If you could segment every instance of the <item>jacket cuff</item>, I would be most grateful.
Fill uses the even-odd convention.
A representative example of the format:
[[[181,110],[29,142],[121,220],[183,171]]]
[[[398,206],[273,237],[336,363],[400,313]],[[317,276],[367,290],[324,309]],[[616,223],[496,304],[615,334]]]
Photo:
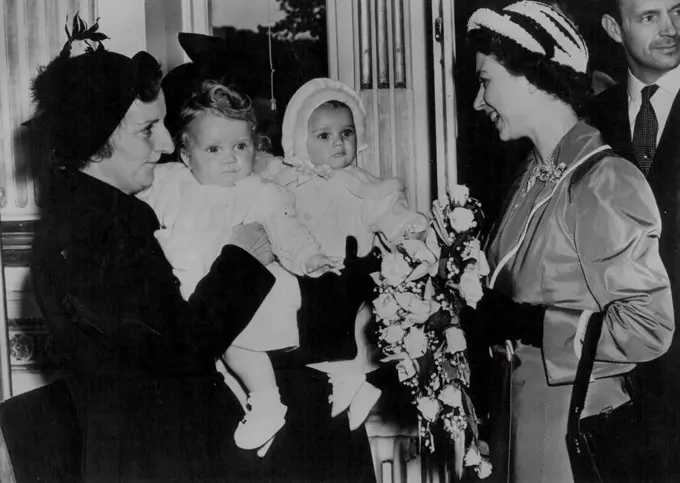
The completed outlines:
[[[589,310],[584,310],[579,317],[575,336],[573,344],[576,356],[580,359],[588,321],[593,313],[593,311]]]

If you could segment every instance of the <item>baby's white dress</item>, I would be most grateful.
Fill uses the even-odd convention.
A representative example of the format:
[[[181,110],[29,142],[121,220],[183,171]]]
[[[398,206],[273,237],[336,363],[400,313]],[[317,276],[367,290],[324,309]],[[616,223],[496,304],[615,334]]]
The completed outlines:
[[[299,332],[297,326],[297,314],[301,301],[299,285],[296,277],[292,273],[305,274],[304,264],[313,255],[321,253],[321,247],[306,228],[300,224],[296,218],[294,198],[289,191],[277,184],[253,174],[230,187],[199,184],[187,167],[179,162],[156,165],[154,185],[137,195],[153,208],[162,226],[155,234],[180,283],[183,297],[188,300],[198,283],[208,272],[224,245],[228,243],[233,228],[240,224],[259,223],[264,227],[278,261],[266,266],[276,278],[274,286],[250,322],[234,342],[234,346],[256,351],[264,351],[293,348],[299,346]]]
[[[351,235],[357,239],[359,256],[366,256],[375,245],[377,233],[382,234],[387,245],[393,246],[402,241],[406,232],[422,232],[428,229],[428,219],[422,214],[408,208],[402,182],[396,178],[383,180],[354,165],[333,171],[328,178],[313,174],[305,174],[280,158],[271,157],[262,166],[260,174],[263,178],[271,179],[289,189],[294,195],[298,220],[310,231],[320,245],[323,252],[329,256],[344,257],[346,237]],[[374,352],[364,331],[372,316],[370,304],[363,304],[358,313],[355,324],[355,332],[359,353],[355,360],[313,364],[312,366],[325,372],[365,372],[376,368]]]

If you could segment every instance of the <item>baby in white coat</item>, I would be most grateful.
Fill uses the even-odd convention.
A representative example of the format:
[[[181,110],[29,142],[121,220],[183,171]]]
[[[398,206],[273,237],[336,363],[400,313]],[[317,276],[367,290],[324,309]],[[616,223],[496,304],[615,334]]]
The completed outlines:
[[[378,234],[389,244],[394,245],[406,238],[425,238],[429,222],[426,216],[408,208],[401,181],[396,178],[380,179],[356,166],[357,154],[367,148],[365,137],[365,109],[359,95],[346,85],[336,80],[317,78],[306,83],[292,96],[284,116],[282,134],[285,159],[272,158],[261,169],[261,174],[290,189],[295,196],[298,220],[307,227],[328,256],[343,256],[346,236],[353,236],[358,240],[359,256],[366,256],[375,245]],[[350,429],[361,426],[382,392],[366,381],[366,374],[376,368],[369,344],[364,333],[372,315],[370,304],[366,303],[359,311],[356,322],[359,353],[355,360],[314,364],[315,368],[329,373],[333,389],[333,401],[332,412],[334,416],[348,409]]]
[[[299,344],[297,314],[301,301],[300,289],[294,273],[302,275],[319,275],[330,270],[336,271],[342,268],[342,258],[332,259],[323,254],[320,246],[309,232],[296,218],[293,195],[286,189],[251,172],[258,139],[255,133],[256,121],[248,98],[214,81],[206,81],[184,105],[181,115],[184,127],[179,136],[181,163],[169,163],[156,166],[154,185],[138,195],[157,212],[161,226],[156,235],[181,284],[181,292],[186,299],[192,294],[198,282],[205,276],[235,227],[241,224],[257,222],[264,227],[278,261],[267,266],[276,279],[274,286],[251,321],[225,353],[226,363],[247,389],[249,410],[235,432],[236,445],[245,449],[261,448],[261,453],[265,452],[274,436],[285,423],[286,406],[282,404],[272,365],[266,351],[296,348]]]

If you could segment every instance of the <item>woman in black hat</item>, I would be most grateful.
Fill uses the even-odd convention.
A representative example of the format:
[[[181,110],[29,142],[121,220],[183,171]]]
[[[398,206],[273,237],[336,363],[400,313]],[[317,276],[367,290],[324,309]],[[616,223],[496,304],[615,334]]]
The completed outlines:
[[[297,366],[329,357],[346,357],[354,348],[353,312],[372,285],[368,274],[374,261],[357,259],[351,243],[342,277],[331,274],[316,279],[300,278],[303,305],[299,317],[302,349],[280,359],[279,368],[289,368],[288,395],[307,401],[306,412],[289,416],[289,434],[277,439],[264,459],[235,447],[232,434],[243,412],[215,368],[215,361],[249,321],[272,286],[272,277],[262,265],[271,259],[270,245],[260,226],[243,226],[235,234],[187,302],[182,299],[178,283],[153,234],[160,227],[152,209],[132,195],[151,184],[159,157],[174,147],[164,123],[165,101],[160,85],[161,69],[155,59],[143,51],[131,58],[104,50],[100,42],[106,37],[80,23],[59,56],[39,72],[32,87],[38,113],[32,122],[48,137],[52,160],[47,197],[33,248],[32,275],[36,297],[53,336],[56,350],[67,356],[72,374],[67,387],[75,408],[78,434],[63,441],[76,442],[77,454],[60,455],[70,463],[25,464],[28,456],[21,453],[32,427],[5,436],[18,481],[50,480],[54,467],[69,468],[60,480],[107,481],[374,481],[367,438],[350,434],[345,425],[328,417],[326,388]],[[87,42],[85,54],[73,55],[75,41]],[[333,320],[318,320],[317,314],[338,314]]]

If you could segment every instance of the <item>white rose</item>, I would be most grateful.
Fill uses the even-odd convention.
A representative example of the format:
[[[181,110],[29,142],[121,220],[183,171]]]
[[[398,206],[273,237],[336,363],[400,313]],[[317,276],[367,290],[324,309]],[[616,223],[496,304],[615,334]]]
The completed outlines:
[[[465,336],[464,332],[459,327],[453,326],[446,329],[444,333],[446,338],[447,346],[447,351],[452,354],[463,351],[467,348]]]
[[[407,253],[413,260],[430,264],[434,263],[438,260],[435,255],[428,247],[425,242],[417,239],[409,239],[403,241],[401,244]]]
[[[476,466],[480,464],[482,460],[481,455],[476,445],[472,444],[469,449],[464,459],[465,466]]]
[[[459,233],[464,232],[471,228],[474,221],[474,215],[472,211],[466,208],[456,207],[448,216],[452,229]]]
[[[381,274],[387,284],[391,286],[397,286],[403,282],[413,270],[411,268],[402,255],[395,251],[394,252],[385,254],[383,257],[381,268]]]
[[[397,301],[393,295],[387,293],[383,293],[373,302],[376,314],[382,319],[387,321],[392,320],[396,316],[398,311],[400,307]]]
[[[423,331],[414,327],[409,330],[409,332],[403,340],[405,350],[411,358],[415,358],[420,357],[425,354],[428,345],[428,341],[427,337]]]
[[[483,479],[487,478],[492,472],[492,464],[487,460],[483,458],[480,463],[475,469],[478,478]]]
[[[464,243],[465,249],[461,255],[463,260],[473,259],[478,261],[481,248],[480,241],[476,238],[469,240]]]
[[[476,238],[465,243],[465,249],[462,254],[463,260],[474,259],[475,261],[474,268],[479,272],[479,276],[482,277],[489,275],[490,270],[487,259],[484,252],[481,250],[480,241]]]
[[[459,388],[452,384],[448,384],[441,392],[438,397],[443,403],[451,407],[462,407],[462,394]]]
[[[423,323],[434,313],[439,310],[440,306],[437,302],[425,300],[417,295],[410,292],[395,293],[395,298],[399,305],[408,312],[407,319],[408,320],[415,323]]]
[[[449,195],[453,203],[457,206],[463,206],[467,203],[469,196],[469,188],[464,185],[454,185],[449,187]]]
[[[434,301],[424,301],[427,305],[427,309],[420,311],[415,311],[411,313],[406,315],[406,321],[412,323],[421,324],[427,321],[434,313],[438,312],[441,307],[440,304]]]
[[[402,340],[405,334],[404,330],[401,326],[397,324],[393,324],[386,328],[382,333],[382,339],[389,344],[394,344]]]
[[[427,397],[420,397],[417,402],[417,407],[419,411],[427,421],[434,422],[441,409],[441,404],[435,399]]]
[[[461,276],[459,287],[459,291],[468,305],[474,309],[483,295],[483,291],[478,272],[474,269],[467,268]]]
[[[417,369],[415,361],[408,359],[402,359],[396,366],[398,377],[400,382],[410,379],[417,374]]]

